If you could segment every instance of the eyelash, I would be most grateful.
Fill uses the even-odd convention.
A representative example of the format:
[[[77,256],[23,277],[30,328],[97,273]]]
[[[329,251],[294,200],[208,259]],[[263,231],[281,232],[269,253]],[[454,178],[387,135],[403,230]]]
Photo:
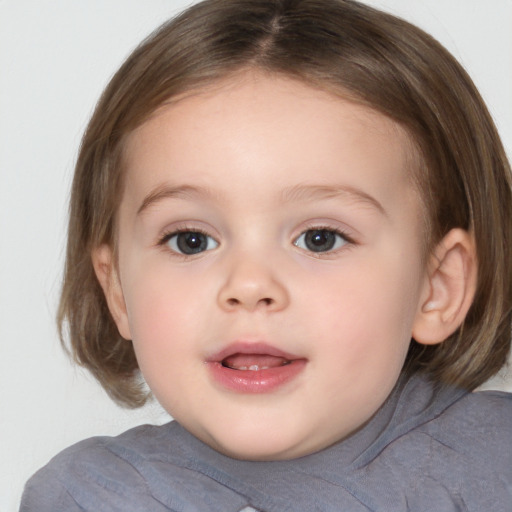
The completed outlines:
[[[220,243],[204,230],[195,227],[191,228],[187,227],[183,227],[164,233],[158,242],[157,246],[166,247],[170,250],[172,254],[180,257],[187,258],[192,257],[196,255],[211,249],[202,250],[196,253],[188,254],[179,250],[173,248],[169,246],[169,243],[173,238],[185,233],[202,235],[208,239],[214,241],[217,247]]]
[[[343,230],[323,225],[310,225],[299,234],[293,241],[293,245],[313,256],[318,258],[325,257],[338,253],[341,250],[346,250],[348,246],[352,246],[356,244],[355,240]],[[164,233],[158,242],[157,246],[165,247],[178,257],[189,258],[216,248],[220,243],[203,229],[194,227],[183,227]],[[207,245],[212,239],[216,245],[213,249],[207,247],[197,252],[193,252],[189,254],[183,252],[178,248],[173,248],[169,246],[169,241],[183,233],[198,234],[207,238]],[[299,240],[310,232],[326,233],[330,233],[342,239],[343,243],[341,247],[329,248],[325,250],[316,251],[308,248],[303,248],[298,245]],[[334,244],[338,243],[335,239]]]
[[[309,225],[300,234],[300,235],[294,239],[293,244],[300,249],[306,251],[313,256],[318,258],[327,257],[336,254],[342,250],[346,250],[351,246],[356,245],[356,241],[345,231],[331,226],[319,225]],[[298,246],[298,242],[301,237],[305,236],[309,232],[326,232],[331,233],[341,238],[344,242],[341,247],[325,250],[327,251],[315,251],[308,249],[304,249]]]

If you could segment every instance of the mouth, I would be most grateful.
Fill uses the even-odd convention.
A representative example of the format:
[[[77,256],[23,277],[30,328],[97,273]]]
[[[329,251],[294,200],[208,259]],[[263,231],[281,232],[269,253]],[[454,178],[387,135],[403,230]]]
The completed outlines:
[[[220,385],[224,388],[240,393],[265,393],[274,391],[297,377],[304,369],[307,362],[305,358],[284,352],[265,343],[234,343],[207,360],[211,375],[215,383]]]
[[[221,363],[223,367],[239,371],[254,371],[267,370],[273,368],[277,368],[291,364],[293,360],[266,354],[253,354],[235,353],[223,359]]]

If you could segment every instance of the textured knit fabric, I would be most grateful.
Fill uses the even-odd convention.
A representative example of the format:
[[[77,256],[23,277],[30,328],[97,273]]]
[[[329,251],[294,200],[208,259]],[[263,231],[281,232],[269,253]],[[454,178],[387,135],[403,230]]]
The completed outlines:
[[[423,378],[415,377],[408,381],[400,381],[391,396],[367,425],[349,438],[323,451],[291,461],[261,462],[235,460],[218,453],[192,436],[175,421],[162,426],[140,426],[114,438],[98,437],[81,442],[63,451],[29,480],[22,501],[21,512],[91,511],[154,512],[239,512],[248,506],[262,512],[340,511],[413,512],[512,512],[512,395],[500,392],[468,393],[462,390],[444,387],[437,389]]]

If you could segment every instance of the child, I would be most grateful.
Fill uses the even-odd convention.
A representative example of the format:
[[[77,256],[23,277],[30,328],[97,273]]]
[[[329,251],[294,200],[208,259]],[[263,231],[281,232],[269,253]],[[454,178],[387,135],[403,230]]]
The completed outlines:
[[[161,427],[141,426],[114,438],[92,438],[63,451],[29,481],[21,504],[22,511],[351,511],[506,511],[512,507],[512,399],[504,392],[470,392],[504,366],[510,345],[512,290],[512,226],[510,168],[490,116],[467,74],[437,42],[410,24],[350,0],[205,0],[165,25],[135,50],[107,87],[85,133],[76,169],[72,194],[66,271],[59,318],[69,329],[71,351],[78,362],[90,369],[115,401],[137,408],[147,400],[141,377],[175,421]]]

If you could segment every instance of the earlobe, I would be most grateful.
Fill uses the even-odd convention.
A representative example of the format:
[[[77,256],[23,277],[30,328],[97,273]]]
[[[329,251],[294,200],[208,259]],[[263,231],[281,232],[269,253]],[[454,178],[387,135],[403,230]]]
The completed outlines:
[[[104,293],[110,312],[116,324],[120,334],[125,339],[130,340],[131,338],[125,302],[117,270],[113,260],[113,253],[110,246],[104,244],[94,249],[91,255],[92,261],[96,276]]]
[[[423,293],[413,327],[412,337],[419,343],[429,345],[443,342],[460,327],[472,303],[476,289],[477,281],[477,262],[475,246],[472,235],[465,230],[457,228],[450,231],[437,246],[430,258]]]

